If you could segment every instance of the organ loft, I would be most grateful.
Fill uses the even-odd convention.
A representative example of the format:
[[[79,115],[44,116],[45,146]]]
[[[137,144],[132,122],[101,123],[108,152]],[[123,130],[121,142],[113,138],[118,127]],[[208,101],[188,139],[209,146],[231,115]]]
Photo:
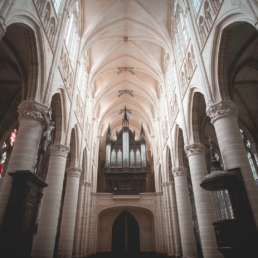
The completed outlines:
[[[117,194],[138,194],[146,191],[146,178],[148,167],[148,163],[146,159],[146,148],[145,133],[142,124],[141,126],[140,135],[140,139],[136,139],[136,134],[130,130],[129,126],[129,122],[128,111],[125,106],[123,113],[124,112],[122,123],[122,129],[118,132],[116,132],[115,139],[112,139],[111,129],[109,124],[107,133],[106,144],[106,158],[104,172],[106,179],[106,192]]]

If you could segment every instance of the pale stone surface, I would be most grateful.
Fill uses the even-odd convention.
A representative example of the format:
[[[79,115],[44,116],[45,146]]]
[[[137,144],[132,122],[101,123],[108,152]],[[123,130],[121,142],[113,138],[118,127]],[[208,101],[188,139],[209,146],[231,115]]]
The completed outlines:
[[[193,225],[191,207],[190,200],[188,192],[187,177],[187,169],[181,167],[173,169],[174,180],[175,182],[175,188],[176,196],[178,211],[179,224],[180,232],[182,247],[182,251],[183,257],[195,258],[197,257],[196,242],[194,234],[194,230]]]
[[[32,253],[32,257],[50,257],[53,255],[57,230],[58,220],[60,211],[61,199],[64,178],[65,172],[65,168],[67,155],[69,151],[69,147],[61,145],[54,145],[50,146],[50,152],[51,152],[48,170],[47,179],[46,181],[48,185],[44,192],[44,196],[41,207],[41,212],[39,215],[39,220],[38,231],[34,241]]]
[[[221,154],[224,169],[240,167],[255,220],[258,226],[258,205],[257,188],[249,165],[236,118],[238,108],[239,124],[249,132],[253,151],[258,153],[255,145],[257,122],[257,93],[254,86],[257,80],[257,69],[246,60],[257,59],[257,41],[250,38],[257,29],[257,18],[258,4],[254,1],[209,1],[209,7],[205,6],[207,1],[200,1],[199,11],[194,11],[192,1],[177,1],[177,9],[172,5],[173,1],[161,1],[151,0],[131,1],[127,0],[81,1],[78,8],[68,5],[68,1],[61,1],[60,11],[55,10],[54,1],[0,0],[0,41],[1,46],[0,85],[3,101],[7,93],[9,109],[15,104],[14,99],[25,102],[20,106],[20,119],[15,121],[15,112],[3,114],[9,116],[10,124],[1,121],[1,126],[4,130],[0,143],[6,140],[11,128],[19,124],[17,139],[7,169],[7,173],[19,169],[32,169],[35,161],[43,126],[41,112],[51,105],[55,110],[56,126],[54,144],[49,161],[47,184],[40,209],[38,234],[34,237],[32,257],[53,257],[68,148],[72,127],[75,132],[74,165],[79,167],[83,162],[82,153],[85,152],[85,177],[80,188],[77,209],[74,200],[65,200],[74,210],[65,210],[62,215],[69,223],[69,232],[62,231],[62,243],[69,249],[68,256],[80,257],[92,256],[100,247],[108,251],[107,244],[99,232],[105,231],[108,221],[98,216],[107,211],[112,212],[126,207],[138,218],[144,237],[141,237],[141,249],[179,256],[196,257],[190,206],[186,178],[183,170],[174,170],[174,182],[169,182],[167,169],[162,169],[160,179],[158,166],[167,167],[166,149],[170,147],[172,167],[184,166],[181,155],[184,147],[178,143],[178,130],[181,128],[188,153],[204,257],[216,257],[213,230],[211,223],[214,213],[211,197],[200,190],[198,185],[205,172],[201,146],[191,146],[197,134],[205,141],[211,132],[218,141],[217,152]],[[151,172],[147,176],[147,190],[155,189],[156,193],[141,194],[136,197],[125,196],[113,197],[108,194],[96,193],[98,180],[106,181],[100,169],[104,156],[105,134],[109,121],[115,131],[120,129],[118,113],[126,105],[131,109],[130,120],[130,129],[135,130],[137,136],[141,121],[146,129],[147,146],[146,151]],[[2,222],[11,187],[12,179],[6,174],[0,196],[0,223]],[[73,177],[65,193],[78,194],[79,178]],[[67,24],[75,12],[72,37],[68,38]],[[194,103],[195,93],[203,94],[204,103]],[[205,117],[205,108],[215,128],[215,133]],[[248,62],[241,75],[237,68]],[[80,41],[80,51],[76,51],[75,43]],[[246,26],[242,33],[236,36],[242,25]],[[236,71],[232,79],[227,77],[231,71]],[[11,88],[17,90],[14,95],[8,95]],[[161,182],[166,182],[162,194],[160,188]],[[178,42],[174,39],[179,28],[179,33]],[[236,106],[227,99],[234,99]],[[81,39],[75,37],[78,30]],[[233,42],[228,51],[223,51]],[[32,109],[27,112],[22,106]],[[53,98],[56,93],[60,99]],[[16,26],[16,32],[10,29]],[[125,93],[119,97],[119,92]],[[74,242],[72,235],[74,229]]]
[[[217,249],[216,242],[215,234],[214,230],[212,226],[212,222],[216,220],[216,215],[215,208],[213,204],[213,198],[211,192],[206,191],[200,187],[200,185],[203,179],[207,174],[207,169],[205,159],[205,151],[206,149],[204,145],[199,143],[196,143],[185,147],[185,151],[188,157],[193,189],[194,193],[194,197],[199,229],[200,233],[201,243],[203,247],[203,256],[209,258],[213,258],[222,257],[222,256]]]

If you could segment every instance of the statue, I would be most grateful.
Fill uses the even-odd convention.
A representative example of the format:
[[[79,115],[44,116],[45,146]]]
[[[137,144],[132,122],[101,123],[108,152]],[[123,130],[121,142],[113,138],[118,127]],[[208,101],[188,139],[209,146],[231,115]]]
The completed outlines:
[[[55,122],[53,121],[52,120],[52,110],[50,107],[47,113],[43,113],[44,119],[45,117],[46,125],[46,129],[43,135],[44,138],[43,143],[43,151],[46,152],[46,149],[49,144],[51,140],[51,134],[55,127],[54,126]]]

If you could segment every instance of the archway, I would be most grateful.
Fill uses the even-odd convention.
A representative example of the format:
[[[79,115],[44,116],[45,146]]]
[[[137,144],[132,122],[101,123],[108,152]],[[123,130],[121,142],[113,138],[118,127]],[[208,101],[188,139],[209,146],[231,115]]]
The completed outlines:
[[[123,254],[134,255],[139,253],[140,251],[140,239],[139,228],[138,224],[136,220],[130,212],[124,211],[118,216],[113,225],[112,230],[112,252],[115,254],[119,254],[119,255]]]

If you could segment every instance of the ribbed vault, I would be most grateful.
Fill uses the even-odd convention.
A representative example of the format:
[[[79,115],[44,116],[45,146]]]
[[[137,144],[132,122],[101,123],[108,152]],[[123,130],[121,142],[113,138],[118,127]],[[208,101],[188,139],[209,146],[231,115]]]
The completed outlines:
[[[122,117],[118,112],[126,107],[132,111],[129,116],[131,129],[139,132],[142,121],[147,131],[147,134],[151,134],[152,128],[152,123],[157,106],[160,88],[164,87],[164,56],[171,53],[171,17],[172,1],[168,0],[159,1],[153,0],[146,1],[140,0],[90,0],[86,1],[82,1],[83,9],[82,25],[83,29],[82,43],[81,45],[82,53],[87,59],[87,68],[89,75],[89,79],[88,83],[91,88],[92,95],[94,99],[94,115],[100,123],[100,134],[104,134],[110,121],[112,129],[117,130],[121,129],[121,121]]]

